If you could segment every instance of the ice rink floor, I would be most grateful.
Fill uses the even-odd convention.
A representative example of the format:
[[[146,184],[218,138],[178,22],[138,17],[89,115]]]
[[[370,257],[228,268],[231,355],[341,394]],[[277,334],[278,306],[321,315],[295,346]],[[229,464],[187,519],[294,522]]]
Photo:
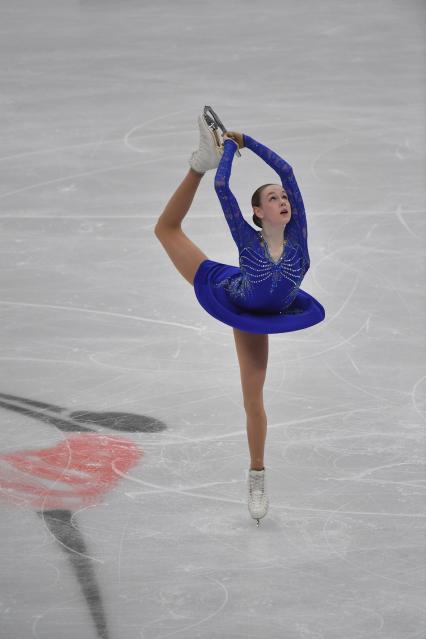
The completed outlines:
[[[425,4],[417,0],[233,1],[39,0],[6,0],[1,3],[1,147],[0,168],[1,264],[0,637],[13,639],[426,639],[425,574],[425,204]],[[188,158],[198,143],[197,117],[204,105],[212,105],[229,129],[245,132],[281,154],[292,166],[306,206],[311,267],[301,286],[325,306],[326,320],[310,329],[269,336],[269,361],[264,393],[268,424],[265,461],[270,510],[259,529],[248,514],[246,481],[249,459],[239,371],[232,329],[207,315],[153,233],[156,220],[188,168]],[[238,254],[213,187],[214,171],[205,175],[183,226],[186,233],[213,260],[238,265]],[[276,175],[246,148],[233,165],[232,188],[249,223],[251,193]]]

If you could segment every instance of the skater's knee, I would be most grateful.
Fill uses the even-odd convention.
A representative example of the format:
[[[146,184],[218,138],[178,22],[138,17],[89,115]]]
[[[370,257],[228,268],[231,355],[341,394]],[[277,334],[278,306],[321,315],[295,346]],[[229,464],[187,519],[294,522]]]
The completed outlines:
[[[157,222],[154,228],[154,232],[155,236],[159,239],[174,232],[178,232],[181,231],[181,224],[171,224],[160,219]]]
[[[257,397],[252,395],[244,397],[244,407],[247,417],[258,418],[265,416],[265,411],[263,399],[263,394],[259,394]]]

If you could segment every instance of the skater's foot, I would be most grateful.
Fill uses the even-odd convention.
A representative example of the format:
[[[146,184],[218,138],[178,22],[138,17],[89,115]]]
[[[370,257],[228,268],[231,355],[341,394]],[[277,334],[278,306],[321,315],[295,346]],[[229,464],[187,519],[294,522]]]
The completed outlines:
[[[260,523],[260,520],[265,516],[268,511],[269,505],[269,500],[265,493],[265,469],[261,470],[256,470],[250,469],[248,477],[248,507],[252,518],[257,520],[257,527]]]
[[[198,123],[200,135],[198,150],[193,152],[189,160],[190,167],[198,173],[202,174],[211,169],[217,168],[223,153],[223,140],[217,128],[215,129],[210,128],[203,116],[198,116]]]

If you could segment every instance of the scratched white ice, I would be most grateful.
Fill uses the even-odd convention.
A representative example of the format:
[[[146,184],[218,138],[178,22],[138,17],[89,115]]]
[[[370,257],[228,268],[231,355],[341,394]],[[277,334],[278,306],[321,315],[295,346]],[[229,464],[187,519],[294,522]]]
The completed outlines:
[[[424,191],[425,7],[420,1],[358,1],[175,2],[19,0],[2,2],[1,91],[2,133],[0,164],[1,267],[0,596],[0,636],[9,639],[424,639],[426,631],[424,419],[425,415],[425,195]],[[249,463],[244,410],[232,329],[206,314],[152,232],[155,222],[188,168],[187,161],[198,140],[196,117],[204,105],[212,105],[230,129],[246,132],[281,154],[292,165],[306,204],[311,267],[302,285],[327,309],[325,321],[305,331],[271,335],[264,398],[268,421],[266,458],[270,510],[259,529],[248,514],[245,479]],[[183,230],[212,260],[238,265],[238,255],[214,190],[212,172],[203,179]],[[232,188],[251,223],[250,193],[275,176],[253,153],[234,159]]]

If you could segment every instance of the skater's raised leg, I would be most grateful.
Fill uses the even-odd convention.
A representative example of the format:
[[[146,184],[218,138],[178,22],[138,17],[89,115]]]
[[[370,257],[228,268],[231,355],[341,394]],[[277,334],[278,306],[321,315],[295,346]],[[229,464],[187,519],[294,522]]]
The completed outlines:
[[[196,246],[182,230],[181,224],[192,203],[194,197],[203,175],[196,172],[191,168],[168,202],[155,227],[154,232],[168,254],[177,269],[192,286],[195,274],[201,262],[209,258]]]
[[[217,146],[217,140],[213,135],[205,120],[200,115],[198,119],[199,133],[199,148],[193,152],[189,160],[190,169],[168,202],[155,227],[154,231],[156,236],[160,241],[177,269],[192,286],[195,274],[200,264],[208,258],[188,237],[182,230],[181,226],[185,216],[189,210],[198,187],[205,172],[218,166],[223,150]]]

